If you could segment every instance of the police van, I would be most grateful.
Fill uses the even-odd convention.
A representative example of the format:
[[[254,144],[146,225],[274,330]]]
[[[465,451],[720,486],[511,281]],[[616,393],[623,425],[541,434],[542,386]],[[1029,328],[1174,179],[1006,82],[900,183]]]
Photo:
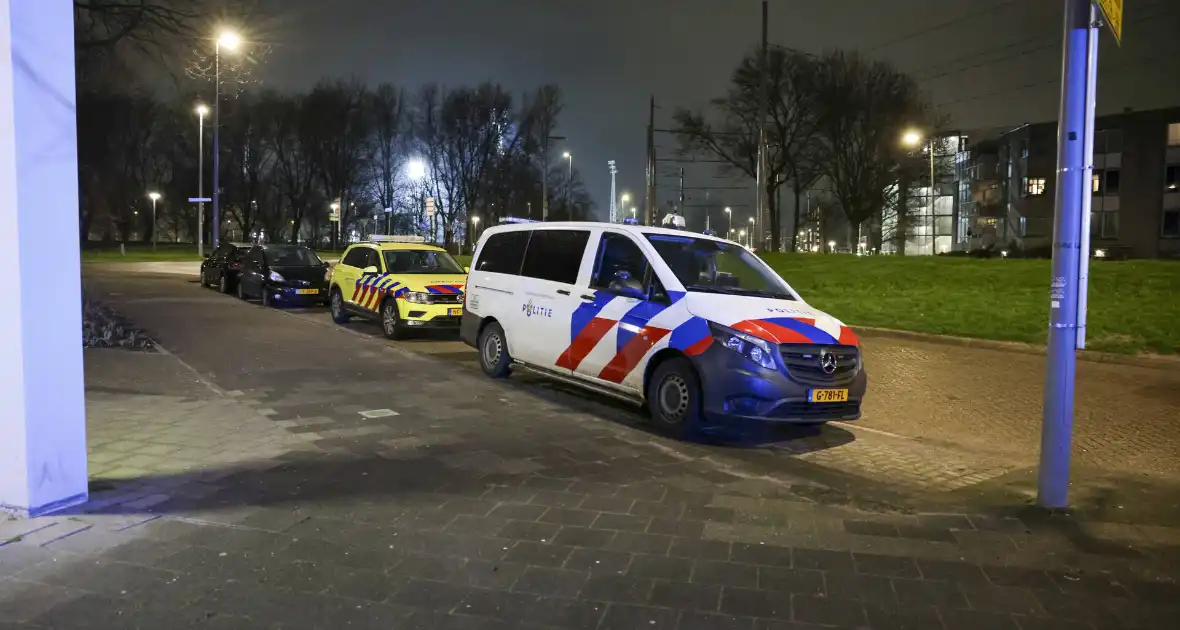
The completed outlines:
[[[581,222],[516,223],[488,228],[480,237],[469,274],[460,330],[463,341],[477,349],[482,370],[493,379],[507,376],[514,365],[647,406],[657,429],[677,436],[695,426],[714,425],[737,419],[811,424],[858,418],[867,382],[856,335],[838,320],[810,306],[762,260],[738,243],[684,231],[682,218],[673,228]]]

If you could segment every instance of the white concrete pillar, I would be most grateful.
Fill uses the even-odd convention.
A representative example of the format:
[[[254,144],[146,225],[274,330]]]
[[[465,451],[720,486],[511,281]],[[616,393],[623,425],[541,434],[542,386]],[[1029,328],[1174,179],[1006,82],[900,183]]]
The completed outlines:
[[[0,510],[33,517],[86,501],[87,497],[87,462],[81,330],[77,144],[72,0],[0,0],[0,296],[0,450]]]

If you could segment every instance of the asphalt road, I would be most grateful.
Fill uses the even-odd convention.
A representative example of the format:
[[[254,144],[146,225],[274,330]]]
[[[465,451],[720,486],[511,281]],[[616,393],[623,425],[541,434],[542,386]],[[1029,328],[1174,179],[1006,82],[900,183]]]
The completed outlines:
[[[743,466],[750,475],[798,474],[863,496],[920,497],[922,501],[1007,501],[1031,494],[1038,451],[1043,361],[1032,355],[872,337],[863,343],[871,385],[860,422],[830,425],[819,431],[769,430],[756,436],[754,448],[717,448],[717,461]],[[225,390],[248,389],[254,375],[285,372],[294,381],[319,373],[347,381],[348,360],[390,351],[405,357],[423,357],[467,374],[479,373],[474,351],[447,334],[435,334],[400,342],[385,341],[376,324],[357,321],[343,327],[333,324],[326,309],[268,310],[201,288],[187,277],[121,273],[109,268],[88,270],[85,284],[106,302],[144,327],[164,346]],[[1113,492],[1121,510],[1137,509],[1162,522],[1179,520],[1176,497],[1180,497],[1180,374],[1158,369],[1080,362],[1074,453],[1076,472],[1075,502],[1109,516]],[[500,387],[622,423],[641,436],[640,413],[635,409],[520,373]],[[421,383],[390,383],[390,392],[421,389]]]

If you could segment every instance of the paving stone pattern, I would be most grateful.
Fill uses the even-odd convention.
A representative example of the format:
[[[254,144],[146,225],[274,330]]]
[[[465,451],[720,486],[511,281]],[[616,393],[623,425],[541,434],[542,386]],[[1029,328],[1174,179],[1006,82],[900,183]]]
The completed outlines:
[[[142,508],[116,502],[74,515],[0,524],[0,628],[347,628],[947,628],[1171,628],[1180,622],[1177,539],[1173,528],[1100,523],[1032,513],[943,514],[904,509],[817,481],[785,463],[790,455],[774,449],[747,449],[666,441],[579,397],[532,387],[525,378],[496,383],[441,362],[236,302],[217,303],[196,292],[191,300],[126,304],[120,309],[156,333],[161,342],[227,393],[223,401],[296,437],[289,452],[219,465],[197,477],[159,472],[94,495],[119,494],[131,485],[180,479],[175,488],[204,487],[196,495],[177,492]],[[166,323],[188,315],[187,326]]]

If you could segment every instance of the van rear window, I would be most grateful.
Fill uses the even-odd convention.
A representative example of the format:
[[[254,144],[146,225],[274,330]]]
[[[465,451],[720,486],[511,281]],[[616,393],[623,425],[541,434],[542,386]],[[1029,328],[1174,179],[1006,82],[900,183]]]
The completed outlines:
[[[502,232],[489,236],[480,251],[478,257],[473,266],[474,270],[486,272],[519,275],[530,233],[526,230]]]

